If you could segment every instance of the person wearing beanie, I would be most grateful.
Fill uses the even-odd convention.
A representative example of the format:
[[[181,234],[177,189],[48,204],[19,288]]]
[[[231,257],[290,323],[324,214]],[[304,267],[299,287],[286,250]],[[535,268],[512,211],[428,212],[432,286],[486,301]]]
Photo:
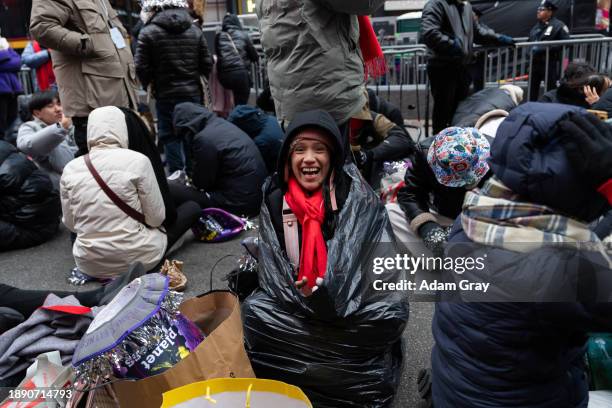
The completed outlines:
[[[149,85],[156,100],[156,108],[158,119],[158,134],[160,143],[164,146],[169,172],[173,173],[178,170],[185,170],[186,162],[185,141],[172,129],[173,113],[177,105],[184,102],[202,103],[204,95],[201,78],[208,78],[212,69],[212,60],[203,31],[194,23],[188,9],[188,2],[184,0],[142,0],[142,12],[146,14],[146,19],[138,37],[138,42],[135,59],[137,74],[145,90]]]
[[[324,408],[356,406],[381,407],[390,405],[397,388],[402,356],[394,351],[401,343],[400,337],[408,318],[408,305],[404,295],[399,292],[377,292],[373,290],[371,270],[361,266],[379,244],[381,253],[394,257],[395,242],[383,204],[359,174],[354,164],[345,164],[345,149],[343,137],[333,117],[323,109],[297,113],[288,129],[279,157],[276,174],[264,185],[264,199],[261,210],[258,264],[259,288],[244,301],[242,308],[246,348],[257,376],[290,382],[303,390],[315,406]],[[402,279],[394,270],[384,276],[391,280]],[[335,378],[333,387],[329,386],[329,378]],[[306,371],[294,367],[310,367]]]
[[[539,100],[541,82],[547,78],[547,82],[545,85],[545,92],[556,88],[562,69],[562,46],[547,47],[537,46],[531,47],[532,61],[532,66],[529,81],[529,101],[535,101]],[[554,12],[558,9],[558,5],[554,1],[548,0],[542,0],[537,9],[537,24],[530,30],[528,42],[551,41],[558,41],[570,39],[569,29],[562,21],[554,17]],[[546,60],[548,57],[548,64]]]
[[[433,132],[438,133],[449,126],[459,103],[468,96],[471,80],[467,66],[473,61],[473,44],[508,46],[514,46],[514,41],[511,37],[497,33],[480,25],[474,18],[471,3],[464,0],[431,0],[424,5],[422,17],[422,40],[428,48],[428,57],[427,70],[434,102],[432,122]]]
[[[513,110],[499,128],[491,148],[489,163],[493,175],[481,187],[466,193],[461,214],[454,225],[445,254],[448,259],[481,259],[483,266],[461,274],[453,269],[444,270],[437,279],[458,284],[461,279],[476,285],[487,284],[487,292],[463,290],[439,293],[432,325],[435,344],[432,354],[432,393],[434,406],[464,408],[491,406],[543,408],[554,407],[581,408],[588,406],[589,388],[584,356],[588,332],[612,332],[612,262],[601,241],[587,225],[610,210],[609,182],[612,132],[608,126],[583,109],[567,105],[528,103]]]
[[[459,104],[452,120],[452,126],[461,127],[474,127],[481,116],[488,112],[496,109],[500,109],[509,112],[517,106],[523,101],[523,90],[518,86],[509,84],[496,88],[488,88],[473,94],[461,102]]]
[[[422,142],[418,151],[414,154],[411,167],[407,169],[404,180],[405,185],[399,191],[397,204],[391,203],[386,206],[396,235],[399,241],[405,244],[416,255],[424,254],[442,255],[448,235],[448,228],[459,214],[466,192],[482,184],[490,175],[488,161],[490,147],[489,140],[474,128],[451,127],[444,130],[434,137]]]

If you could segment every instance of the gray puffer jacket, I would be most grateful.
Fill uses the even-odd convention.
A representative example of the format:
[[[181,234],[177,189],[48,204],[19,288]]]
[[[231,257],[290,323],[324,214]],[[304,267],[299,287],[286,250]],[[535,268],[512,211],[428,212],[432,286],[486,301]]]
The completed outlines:
[[[385,2],[381,0],[257,0],[256,9],[262,34],[261,40],[267,60],[268,73],[272,96],[275,101],[277,117],[282,120],[291,121],[296,113],[316,109],[322,109],[330,113],[338,124],[342,124],[361,109],[366,101],[364,86],[364,77],[363,60],[359,46],[359,29],[357,15],[371,15]]]

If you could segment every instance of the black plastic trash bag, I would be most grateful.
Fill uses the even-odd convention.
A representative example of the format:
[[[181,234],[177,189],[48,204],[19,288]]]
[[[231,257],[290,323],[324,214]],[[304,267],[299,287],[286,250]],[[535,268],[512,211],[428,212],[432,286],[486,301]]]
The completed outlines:
[[[350,193],[341,211],[333,239],[327,242],[328,252],[328,267],[324,282],[311,297],[304,297],[294,286],[295,277],[289,262],[280,247],[266,205],[262,206],[260,222],[259,265],[259,289],[242,304],[246,347],[257,377],[276,379],[298,386],[305,392],[317,408],[360,407],[385,407],[390,405],[396,392],[402,368],[401,336],[410,314],[405,293],[374,291],[373,280],[398,281],[404,278],[401,271],[393,270],[379,276],[373,273],[367,260],[375,256],[393,257],[398,249],[383,205],[375,194],[359,175],[354,165],[346,165],[345,170],[352,180]]]

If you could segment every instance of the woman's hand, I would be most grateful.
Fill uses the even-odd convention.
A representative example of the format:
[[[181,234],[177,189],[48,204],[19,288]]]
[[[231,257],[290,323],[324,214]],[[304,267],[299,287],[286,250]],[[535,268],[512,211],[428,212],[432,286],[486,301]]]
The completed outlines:
[[[592,105],[599,101],[600,98],[595,88],[587,85],[586,84],[583,88],[583,92],[585,96],[585,100],[591,105]]]
[[[304,296],[307,297],[311,296],[318,288],[323,282],[323,278],[317,278],[315,283],[318,284],[310,288],[308,285],[308,278],[304,277],[300,281],[296,281],[295,284],[296,288],[301,291]]]

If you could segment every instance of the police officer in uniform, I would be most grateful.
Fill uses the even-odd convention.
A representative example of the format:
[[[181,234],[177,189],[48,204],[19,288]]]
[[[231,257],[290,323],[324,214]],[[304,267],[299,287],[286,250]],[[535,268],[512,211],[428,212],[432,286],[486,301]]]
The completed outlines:
[[[543,0],[537,10],[537,15],[538,23],[530,30],[529,42],[564,40],[569,39],[569,29],[563,22],[553,16],[558,7],[550,0]],[[530,92],[530,101],[537,101],[539,96],[540,86],[541,82],[546,79],[546,47],[540,47],[536,46],[531,49],[533,58],[531,71]],[[560,74],[562,63],[562,46],[549,47],[548,79],[547,77],[546,91],[556,88]]]

